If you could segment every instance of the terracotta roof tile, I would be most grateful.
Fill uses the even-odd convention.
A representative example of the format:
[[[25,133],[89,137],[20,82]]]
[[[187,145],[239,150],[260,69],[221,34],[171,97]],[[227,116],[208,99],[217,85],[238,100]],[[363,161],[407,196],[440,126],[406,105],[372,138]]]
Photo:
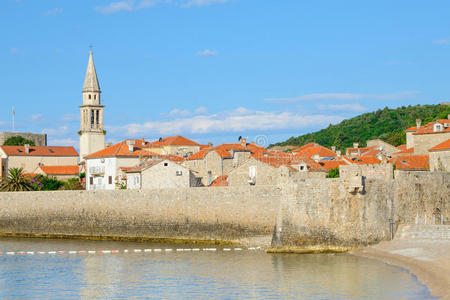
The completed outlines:
[[[407,148],[406,144],[401,145],[397,146],[398,149],[402,151],[407,149]]]
[[[126,142],[130,140],[123,141],[114,145],[88,155],[84,157],[85,159],[105,157],[140,157],[138,156],[148,157],[152,156],[156,157],[160,155],[156,153],[146,150],[148,143],[140,139],[129,139],[135,142],[133,148],[133,152],[129,152],[129,147]]]
[[[328,172],[331,169],[339,167],[341,165],[346,165],[350,164],[340,159],[338,160],[332,160],[320,161],[319,164],[325,168]]]
[[[39,168],[47,175],[77,175],[79,172],[79,166],[67,165],[65,166],[40,166]]]
[[[429,151],[435,151],[446,150],[450,150],[450,139],[447,140],[429,149]]]
[[[316,145],[313,143],[309,143],[311,144],[304,145],[302,150],[301,148],[293,151],[291,152],[294,153],[294,156],[305,157],[311,157],[315,155],[319,155],[321,157],[335,157],[338,155],[329,149],[320,145]]]
[[[224,186],[228,186],[228,175],[222,175],[218,176],[209,186],[212,187]]]
[[[400,155],[404,155],[407,154],[405,155],[413,154],[414,152],[414,147],[411,147],[411,148],[399,151],[395,153],[394,152],[394,156]]]
[[[11,156],[78,156],[78,152],[76,151],[74,147],[50,146],[30,146],[28,155],[25,151],[25,146],[0,146],[0,148],[4,151],[6,155]]]
[[[156,141],[150,143],[149,146],[151,147],[172,146],[201,146],[200,144],[185,137],[181,136],[169,136],[171,137],[166,137]]]
[[[425,155],[413,155],[409,156],[401,156],[393,158],[389,161],[395,165],[396,169],[401,170],[429,170],[429,156]]]
[[[434,129],[434,124],[436,124],[436,122],[443,124],[448,123],[447,120],[438,120],[435,122],[430,122],[424,126],[421,127],[414,132],[413,135],[430,134],[435,133],[439,133],[450,132],[450,127],[446,128],[445,128],[441,131],[435,132]]]
[[[363,164],[361,165],[368,164],[378,164],[382,162],[376,157],[372,156],[359,156],[355,157],[343,156],[344,159],[348,162],[352,164]]]

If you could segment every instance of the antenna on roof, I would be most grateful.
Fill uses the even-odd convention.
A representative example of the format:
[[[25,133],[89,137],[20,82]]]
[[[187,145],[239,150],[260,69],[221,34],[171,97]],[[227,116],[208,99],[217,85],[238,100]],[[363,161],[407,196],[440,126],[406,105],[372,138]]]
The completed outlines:
[[[239,142],[242,138],[242,136],[239,136],[238,140]]]
[[[160,143],[162,141],[162,137],[160,137],[159,140]]]

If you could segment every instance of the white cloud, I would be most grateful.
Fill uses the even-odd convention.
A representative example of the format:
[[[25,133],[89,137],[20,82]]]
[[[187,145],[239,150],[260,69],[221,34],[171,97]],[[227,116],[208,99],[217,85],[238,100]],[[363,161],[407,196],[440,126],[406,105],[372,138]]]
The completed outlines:
[[[113,134],[125,134],[130,137],[135,136],[158,134],[162,135],[179,134],[198,134],[228,132],[238,132],[254,130],[266,130],[299,129],[313,126],[315,127],[324,126],[341,121],[343,117],[335,115],[307,115],[290,112],[273,112],[253,111],[242,107],[235,110],[220,113],[207,115],[200,115],[187,118],[180,118],[175,121],[154,121],[143,123],[134,123],[121,126],[112,126],[107,128],[109,133]]]
[[[228,0],[190,0],[181,5],[183,7],[204,6],[214,4],[225,3],[230,1]]]
[[[64,125],[57,128],[53,128],[43,129],[42,132],[47,134],[50,136],[63,136],[68,134],[69,133],[69,129],[68,127]]]
[[[56,15],[63,12],[63,9],[61,8],[54,8],[54,9],[47,11],[43,14],[46,16],[51,16]]]
[[[39,114],[35,114],[31,115],[31,121],[40,121],[44,120],[44,118],[42,114],[38,113]]]
[[[441,39],[435,40],[432,42],[435,44],[443,45],[447,45],[450,44],[450,38],[445,38]]]
[[[363,112],[369,110],[365,107],[358,103],[349,103],[347,104],[334,104],[324,105],[322,104],[317,106],[318,109],[325,110],[339,110],[346,111]]]
[[[123,11],[134,11],[154,6],[161,2],[163,2],[163,0],[143,0],[139,1],[131,0],[125,0],[121,1],[112,2],[108,5],[104,6],[99,6],[95,7],[95,10],[101,13],[106,14],[111,14]],[[168,3],[168,0],[164,1]]]
[[[214,56],[218,55],[218,52],[214,50],[204,49],[206,50],[198,51],[197,54],[199,56]]]
[[[209,111],[208,110],[206,107],[202,106],[200,107],[198,107],[197,110],[196,108],[194,112],[196,113],[194,114],[205,114]]]
[[[191,113],[190,111],[186,109],[182,110],[178,109],[174,109],[168,113],[167,116],[170,117],[183,117],[191,115]]]
[[[419,93],[416,91],[405,91],[403,92],[394,93],[386,94],[366,94],[344,93],[327,93],[309,94],[297,97],[287,98],[268,98],[264,101],[271,102],[283,102],[287,103],[294,102],[315,101],[326,100],[391,100],[406,99],[415,97]]]

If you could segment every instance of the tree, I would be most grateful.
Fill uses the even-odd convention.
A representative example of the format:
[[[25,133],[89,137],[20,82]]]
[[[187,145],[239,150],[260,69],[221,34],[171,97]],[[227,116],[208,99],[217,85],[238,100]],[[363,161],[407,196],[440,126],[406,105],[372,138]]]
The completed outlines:
[[[335,168],[333,168],[329,170],[326,176],[326,178],[339,178],[339,168],[337,167]]]
[[[21,136],[15,136],[8,138],[4,143],[3,145],[8,146],[22,146],[26,144],[28,144],[31,146],[35,146],[35,143],[31,140],[29,140]]]
[[[28,179],[24,177],[23,170],[22,168],[11,168],[8,172],[8,176],[1,181],[0,186],[0,190],[3,191],[8,191],[12,192],[17,191],[31,191],[32,189],[31,183]]]
[[[33,189],[39,191],[48,191],[57,190],[61,188],[64,184],[64,182],[60,181],[53,177],[44,176],[39,174],[34,178],[32,183],[33,185]]]

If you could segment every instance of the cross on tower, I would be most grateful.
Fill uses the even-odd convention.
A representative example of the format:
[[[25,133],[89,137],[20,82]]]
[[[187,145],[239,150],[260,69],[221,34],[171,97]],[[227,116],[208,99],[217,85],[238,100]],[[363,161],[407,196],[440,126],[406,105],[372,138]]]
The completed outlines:
[[[93,46],[94,48],[93,44],[90,44],[89,47],[92,52]]]

